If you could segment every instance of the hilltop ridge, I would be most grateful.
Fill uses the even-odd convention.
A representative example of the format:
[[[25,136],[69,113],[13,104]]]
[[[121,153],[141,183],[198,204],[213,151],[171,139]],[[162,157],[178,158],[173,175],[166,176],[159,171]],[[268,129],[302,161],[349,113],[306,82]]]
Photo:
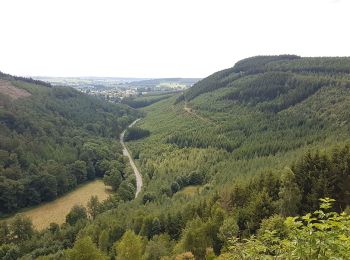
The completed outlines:
[[[276,56],[258,56],[245,59],[239,61],[231,68],[220,71],[213,74],[193,85],[193,87],[185,92],[185,96],[187,100],[191,100],[201,94],[208,92],[214,91],[220,88],[229,87],[235,81],[239,79],[252,77],[253,75],[262,76],[266,73],[280,72],[279,76],[285,73],[289,73],[289,77],[286,78],[284,83],[288,83],[287,80],[289,80],[294,76],[300,75],[317,76],[314,74],[345,74],[350,73],[350,58],[346,57],[321,57],[305,58],[294,55],[278,55]],[[265,82],[264,84],[270,83],[275,84],[273,81],[269,82],[262,78]]]

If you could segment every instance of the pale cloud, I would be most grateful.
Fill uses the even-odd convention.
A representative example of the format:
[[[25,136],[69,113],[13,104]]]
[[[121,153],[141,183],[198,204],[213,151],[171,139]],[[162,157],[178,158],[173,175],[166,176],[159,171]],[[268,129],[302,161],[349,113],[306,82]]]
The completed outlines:
[[[252,55],[289,53],[305,56],[349,56],[350,39],[348,33],[349,18],[348,11],[350,6],[348,1],[322,0],[216,0],[209,1],[191,0],[130,0],[126,1],[92,0],[0,0],[0,70],[13,74],[26,75],[81,76],[93,75],[100,76],[176,77],[203,77],[217,70],[232,66],[238,60]]]

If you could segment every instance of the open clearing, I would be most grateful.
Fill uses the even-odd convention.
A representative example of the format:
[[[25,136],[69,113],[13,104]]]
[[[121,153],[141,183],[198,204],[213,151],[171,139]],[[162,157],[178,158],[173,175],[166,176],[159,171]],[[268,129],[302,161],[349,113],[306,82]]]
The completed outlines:
[[[31,94],[27,91],[23,89],[18,88],[12,85],[11,82],[3,80],[0,80],[0,93],[4,94],[8,96],[12,99],[24,98],[25,97],[31,96]]]
[[[174,195],[180,196],[178,195],[184,195],[192,197],[193,196],[200,193],[202,186],[198,185],[190,185],[192,186],[188,186],[182,189]]]
[[[94,181],[86,184],[79,187],[75,190],[51,202],[46,203],[20,213],[21,214],[27,216],[32,219],[34,227],[38,230],[41,230],[49,226],[50,223],[54,222],[60,224],[64,223],[66,215],[67,215],[72,207],[76,204],[82,205],[86,206],[87,202],[89,201],[90,197],[94,195],[98,196],[100,202],[108,197],[110,193],[108,188],[104,185],[103,181],[99,180]]]

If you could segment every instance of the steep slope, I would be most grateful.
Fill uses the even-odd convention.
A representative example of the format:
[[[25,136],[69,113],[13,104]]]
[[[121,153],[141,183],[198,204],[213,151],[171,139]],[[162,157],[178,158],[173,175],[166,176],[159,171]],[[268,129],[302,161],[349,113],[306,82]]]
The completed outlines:
[[[212,138],[213,142],[196,131],[191,131],[186,135],[179,133],[174,134],[169,138],[169,142],[182,146],[206,147],[210,146],[222,148],[232,153],[237,157],[263,156],[287,151],[318,140],[324,136],[332,136],[331,132],[338,131],[346,133],[348,126],[348,102],[350,82],[349,71],[350,58],[302,58],[290,55],[288,61],[284,55],[274,57],[260,57],[250,58],[239,62],[231,69],[214,74],[196,84],[193,88],[184,93],[175,103],[180,104],[181,99],[185,100],[193,113],[217,122],[213,131],[225,141],[221,142]],[[217,83],[212,85],[213,80]]]
[[[213,91],[219,88],[229,86],[230,83],[244,75],[254,74],[266,71],[268,66],[277,62],[290,61],[300,59],[300,56],[290,55],[280,55],[278,56],[260,56],[248,58],[240,61],[236,63],[234,67],[217,72],[202,80],[198,82],[190,89],[186,91],[185,95],[187,100],[191,100],[199,95],[204,93]]]
[[[331,81],[332,75],[335,74],[341,78],[341,74],[348,74],[350,71],[349,58],[345,57],[339,57],[335,58],[331,57],[320,58],[322,57],[304,58],[293,55],[281,55],[277,56],[258,56],[245,59],[238,62],[231,68],[217,72],[202,80],[197,83],[190,89],[185,92],[185,97],[187,101],[193,99],[201,94],[214,91],[220,88],[229,87],[233,84],[240,84],[240,82],[232,83],[236,80],[242,78],[249,79],[251,75],[257,75],[257,81],[266,86],[271,84],[275,85],[274,79],[283,84],[283,82],[277,80],[284,74],[277,72],[289,72],[289,78],[285,74],[285,83],[289,83],[288,79],[292,78],[298,74],[309,76],[309,80],[314,81],[319,76],[323,74],[327,79]],[[349,84],[347,77],[346,79],[341,80],[346,82],[343,84]],[[273,92],[278,96],[279,92]],[[263,74],[270,72],[270,74],[265,75]],[[271,88],[269,92],[273,91]],[[339,81],[339,78],[335,81]],[[301,79],[305,81],[307,79]]]
[[[106,162],[113,160],[122,160],[121,150],[116,144],[117,137],[127,124],[137,117],[137,112],[123,105],[112,105],[80,93],[71,88],[59,87],[52,87],[46,83],[29,79],[17,78],[1,73],[0,78],[0,214],[10,212],[45,201],[51,200],[72,189],[78,184],[103,176],[106,170]],[[105,165],[100,164],[105,160]]]
[[[301,213],[316,209],[319,204],[318,199],[327,196],[337,198],[337,209],[343,208],[350,203],[348,196],[339,195],[349,187],[341,180],[349,178],[350,173],[347,169],[340,173],[339,166],[327,166],[329,159],[339,155],[331,149],[349,143],[349,108],[350,94],[348,69],[350,64],[350,58],[304,58],[293,56],[281,57],[254,57],[237,63],[233,68],[216,73],[201,81],[180,96],[158,102],[144,109],[148,113],[140,126],[150,131],[151,136],[143,140],[130,143],[134,156],[138,159],[146,179],[146,200],[159,202],[164,196],[171,197],[174,204],[178,205],[176,201],[186,195],[187,187],[194,185],[200,185],[195,197],[203,199],[212,192],[219,192],[219,204],[229,212],[233,211],[242,236],[256,232],[261,220],[275,213],[280,213],[281,192],[285,167],[292,168],[299,181],[296,185],[302,194],[302,204],[306,207],[296,206],[291,214]],[[343,154],[339,162],[346,160],[348,153],[346,147],[338,153]],[[294,163],[301,160],[302,169],[293,167]],[[260,176],[252,180],[249,176]],[[208,221],[205,216],[200,218],[204,221]],[[306,152],[312,150],[311,155]]]

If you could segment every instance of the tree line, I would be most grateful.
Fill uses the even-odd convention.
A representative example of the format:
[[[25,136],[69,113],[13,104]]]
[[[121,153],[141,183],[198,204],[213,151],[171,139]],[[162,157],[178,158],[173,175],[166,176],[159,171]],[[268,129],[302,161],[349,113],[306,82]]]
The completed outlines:
[[[187,197],[178,197],[163,204],[147,201],[144,206],[139,206],[142,201],[124,202],[115,197],[102,203],[92,197],[87,208],[75,206],[67,216],[65,225],[60,226],[53,224],[45,231],[39,233],[34,230],[29,219],[18,217],[9,222],[2,222],[0,226],[2,244],[0,251],[1,257],[13,255],[19,257],[24,255],[34,257],[49,255],[46,259],[60,259],[64,257],[71,259],[81,259],[83,253],[94,255],[100,259],[114,258],[119,259],[156,259],[177,255],[185,257],[184,252],[197,259],[204,259],[210,255],[233,256],[283,255],[293,251],[298,255],[307,249],[308,254],[317,255],[319,246],[312,241],[326,238],[323,250],[327,256],[332,253],[342,256],[347,254],[346,246],[337,239],[337,234],[343,234],[345,239],[349,239],[349,235],[340,230],[350,224],[348,215],[339,215],[350,203],[341,195],[349,189],[340,181],[349,176],[350,148],[346,146],[335,149],[328,153],[318,151],[308,152],[290,167],[274,172],[265,173],[249,179],[238,179],[234,185],[219,192],[204,194],[189,201]],[[305,198],[322,198],[322,196],[340,198],[342,200],[316,199],[305,203]],[[320,190],[316,187],[324,187],[328,183],[333,183],[333,189]],[[335,236],[334,244],[328,244],[326,236]],[[315,229],[315,236],[312,240],[307,234],[310,229]],[[311,192],[305,187],[306,183],[315,188]],[[197,180],[196,174],[192,173],[189,180]],[[321,172],[317,169],[321,164],[325,166]],[[314,218],[304,214],[314,212]],[[334,213],[327,213],[332,206]],[[306,216],[298,218],[291,218],[295,216]],[[339,180],[334,183],[334,177]],[[286,243],[292,243],[288,248]],[[334,222],[340,223],[335,227]],[[195,181],[191,184],[200,184]],[[298,238],[297,243],[292,242]],[[321,210],[315,211],[321,206]],[[332,169],[331,173],[327,169]]]

